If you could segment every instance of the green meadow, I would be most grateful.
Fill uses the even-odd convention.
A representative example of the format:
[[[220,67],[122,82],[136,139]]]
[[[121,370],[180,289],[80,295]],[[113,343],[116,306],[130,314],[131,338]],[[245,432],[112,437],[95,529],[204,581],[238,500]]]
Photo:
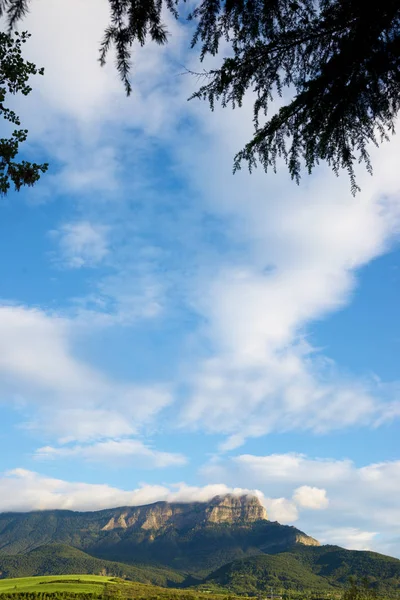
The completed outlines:
[[[54,576],[44,576],[17,578],[0,580],[0,594],[7,593],[29,593],[33,592],[38,593],[68,592],[75,593],[102,594],[106,584],[117,586],[111,582],[113,578],[104,576],[94,575],[70,575],[60,576],[56,575]]]

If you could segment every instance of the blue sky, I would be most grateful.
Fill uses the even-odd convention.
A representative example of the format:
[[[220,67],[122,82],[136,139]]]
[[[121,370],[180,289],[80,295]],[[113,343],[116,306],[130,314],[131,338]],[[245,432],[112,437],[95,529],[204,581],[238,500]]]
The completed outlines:
[[[188,53],[188,31],[178,23],[170,22],[171,42],[166,50],[150,46],[136,53],[132,97],[127,100],[112,64],[101,70],[96,62],[98,42],[108,17],[106,1],[46,0],[34,6],[25,26],[34,34],[26,49],[28,57],[46,68],[45,77],[35,81],[33,94],[15,102],[30,133],[28,155],[49,160],[51,169],[34,189],[25,190],[0,201],[0,395],[2,414],[0,433],[0,510],[55,508],[91,509],[161,500],[203,500],[231,490],[255,491],[267,507],[271,518],[295,525],[323,541],[400,555],[399,373],[400,322],[398,318],[400,182],[396,171],[400,146],[396,138],[373,153],[374,178],[360,170],[361,193],[352,198],[346,176],[337,178],[323,165],[297,188],[282,167],[274,174],[240,172],[232,176],[232,157],[251,135],[251,97],[240,110],[218,109],[213,113],[202,103],[186,102],[197,82],[182,74],[182,66],[196,66],[195,54]]]

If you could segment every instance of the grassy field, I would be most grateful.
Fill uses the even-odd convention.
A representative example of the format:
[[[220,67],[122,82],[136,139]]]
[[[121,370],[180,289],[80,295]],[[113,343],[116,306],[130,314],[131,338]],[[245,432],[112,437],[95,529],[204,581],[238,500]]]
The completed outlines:
[[[39,593],[46,592],[62,592],[66,591],[74,593],[85,593],[102,594],[105,583],[113,584],[111,577],[100,576],[96,575],[69,575],[59,576],[43,576],[0,580],[0,594],[5,593],[35,592]]]
[[[23,598],[27,598],[26,594],[31,594],[30,600],[48,600],[60,598],[79,598],[79,594],[89,600],[91,596],[96,600],[101,597],[105,598],[123,600],[127,599],[148,600],[220,600],[228,595],[224,590],[209,590],[181,589],[160,587],[155,585],[120,579],[114,577],[95,575],[56,575],[54,576],[41,576],[18,578],[0,579],[0,598],[2,594],[9,598],[17,598],[19,594]],[[229,595],[229,600],[239,600],[236,596]]]

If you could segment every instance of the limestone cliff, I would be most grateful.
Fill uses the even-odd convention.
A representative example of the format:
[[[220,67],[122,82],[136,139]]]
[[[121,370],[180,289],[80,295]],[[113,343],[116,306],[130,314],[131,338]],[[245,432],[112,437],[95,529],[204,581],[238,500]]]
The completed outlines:
[[[298,544],[309,546],[320,546],[320,542],[310,536],[307,535],[302,533],[298,533],[300,534],[297,534],[295,539],[295,543]]]
[[[227,523],[231,524],[240,523],[253,523],[260,520],[267,520],[267,511],[256,496],[236,496],[229,494],[224,496],[217,496],[210,501],[206,509],[206,520],[210,523]]]
[[[239,496],[228,494],[221,496],[217,496],[208,502],[176,503],[158,502],[150,505],[135,507],[116,509],[113,515],[103,527],[103,531],[131,528],[145,530],[163,530],[170,527],[178,530],[203,526],[210,524],[221,524],[242,525],[251,524],[261,520],[267,520],[267,513],[257,497],[245,495]]]

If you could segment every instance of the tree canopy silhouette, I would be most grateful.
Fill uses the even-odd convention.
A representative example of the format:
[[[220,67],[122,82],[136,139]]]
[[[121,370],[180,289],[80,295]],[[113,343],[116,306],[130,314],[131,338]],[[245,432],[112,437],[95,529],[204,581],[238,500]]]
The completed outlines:
[[[229,55],[222,57],[220,67],[204,73],[204,82],[193,97],[207,99],[212,109],[218,101],[224,105],[240,106],[248,90],[254,90],[254,136],[235,158],[234,169],[240,168],[242,161],[247,161],[251,170],[259,160],[265,169],[276,168],[278,158],[283,157],[293,178],[298,182],[303,166],[310,172],[321,160],[327,161],[336,174],[343,168],[349,173],[353,194],[358,189],[355,179],[354,167],[357,162],[364,162],[370,172],[371,166],[368,147],[371,142],[377,145],[393,133],[400,100],[400,0],[382,0],[378,3],[361,0],[195,0],[190,2],[191,12],[184,18],[193,23],[192,47],[198,46],[201,60],[208,55],[217,55],[222,41],[229,44]],[[109,0],[111,16],[100,50],[100,61],[103,65],[112,45],[116,51],[117,67],[128,94],[132,91],[129,77],[132,45],[135,41],[142,45],[151,40],[164,45],[168,40],[164,9],[180,20],[180,11],[186,0]],[[0,13],[7,13],[10,26],[14,25],[28,9],[29,0],[0,0]],[[287,100],[278,111],[271,112],[272,101],[283,94],[284,88],[288,88]]]
[[[31,62],[24,60],[21,50],[22,46],[30,36],[25,32],[21,34],[7,34],[0,31],[0,115],[11,124],[19,127],[21,123],[17,114],[5,104],[7,95],[21,93],[26,96],[30,93],[31,89],[28,82],[31,75],[43,74],[43,69],[39,69]],[[33,163],[25,160],[17,163],[15,159],[19,151],[19,145],[27,139],[28,130],[19,128],[14,130],[9,138],[0,138],[0,195],[6,195],[12,183],[18,192],[22,186],[33,186],[47,169],[49,165]]]

